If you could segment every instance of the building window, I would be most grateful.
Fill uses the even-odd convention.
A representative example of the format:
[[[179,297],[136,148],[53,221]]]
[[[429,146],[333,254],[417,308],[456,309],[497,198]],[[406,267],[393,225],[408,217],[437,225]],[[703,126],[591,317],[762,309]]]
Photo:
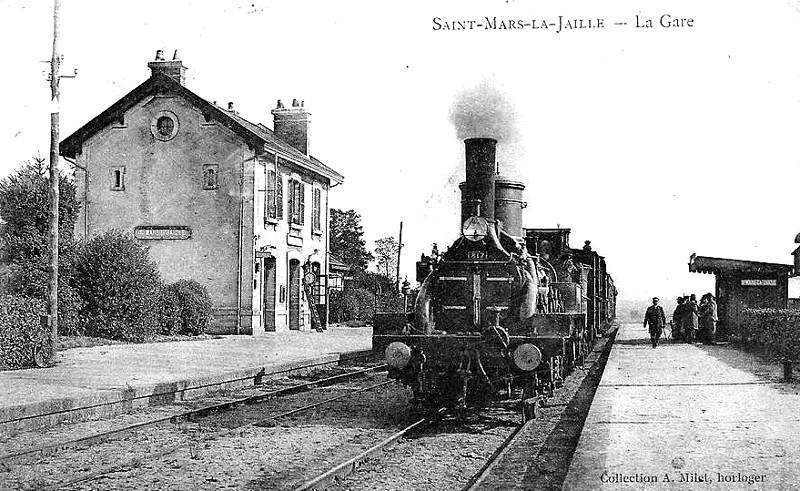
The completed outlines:
[[[158,119],[156,124],[158,133],[163,137],[168,137],[172,134],[175,125],[173,120],[167,116],[163,116]]]
[[[203,166],[203,190],[213,190],[218,189],[218,164],[208,164]]]
[[[290,224],[304,225],[305,206],[304,199],[304,183],[299,179],[293,178],[288,181],[289,198],[288,196]]]
[[[313,232],[321,232],[321,189],[314,187],[313,190],[313,198],[312,221]]]
[[[179,124],[177,116],[170,111],[160,111],[155,115],[151,121],[151,132],[155,138],[161,141],[168,141],[175,137],[178,131]]]
[[[265,219],[274,221],[282,218],[282,194],[280,191],[282,187],[281,176],[274,170],[267,170],[267,191],[265,207]]]
[[[343,291],[343,278],[339,274],[331,273],[328,277],[329,284],[328,286],[329,290],[334,290]]]
[[[111,171],[111,185],[110,189],[116,191],[124,191],[125,187],[125,182],[124,178],[125,174],[125,167],[113,167]]]

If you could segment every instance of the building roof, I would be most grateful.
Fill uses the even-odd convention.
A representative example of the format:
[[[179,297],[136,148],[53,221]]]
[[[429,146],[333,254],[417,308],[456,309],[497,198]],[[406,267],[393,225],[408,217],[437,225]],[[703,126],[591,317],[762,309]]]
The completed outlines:
[[[690,257],[689,268],[690,272],[707,273],[730,273],[734,272],[752,274],[765,274],[780,275],[792,273],[794,269],[793,265],[752,261],[698,256],[694,254]]]
[[[287,143],[275,136],[272,130],[261,124],[253,124],[232,111],[221,108],[199,96],[177,81],[162,73],[156,72],[144,82],[62,141],[59,148],[61,156],[74,159],[80,152],[83,143],[105,127],[116,122],[121,122],[125,113],[145,97],[160,93],[173,93],[183,98],[200,110],[207,120],[217,122],[230,129],[248,143],[258,153],[262,153],[265,146],[278,151],[280,155],[300,166],[313,171],[329,179],[334,183],[341,183],[345,177],[312,156],[307,156]]]
[[[329,269],[334,272],[346,272],[351,270],[352,268],[332,254],[329,254]]]

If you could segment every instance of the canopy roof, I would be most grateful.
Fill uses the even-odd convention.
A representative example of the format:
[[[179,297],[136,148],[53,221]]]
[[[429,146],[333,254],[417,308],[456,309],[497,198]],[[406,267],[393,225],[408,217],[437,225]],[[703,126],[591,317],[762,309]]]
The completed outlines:
[[[690,258],[689,267],[690,272],[719,274],[720,273],[740,273],[766,275],[787,275],[792,273],[794,269],[794,265],[732,259],[718,258],[703,256],[699,256],[692,254]]]

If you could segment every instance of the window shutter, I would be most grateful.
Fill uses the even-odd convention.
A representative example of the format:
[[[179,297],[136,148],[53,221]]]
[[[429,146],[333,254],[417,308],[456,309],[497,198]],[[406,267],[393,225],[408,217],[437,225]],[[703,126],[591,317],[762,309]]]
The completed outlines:
[[[318,188],[313,188],[313,218],[312,223],[314,230],[321,230],[321,190]]]
[[[305,186],[302,181],[298,181],[299,191],[299,224],[304,226],[305,207],[304,196],[304,192]]]
[[[289,195],[288,198],[289,209],[288,211],[289,223],[295,223],[296,219],[296,181],[293,179],[289,179],[288,184]]]
[[[282,174],[276,171],[276,181],[275,185],[276,193],[276,217],[278,220],[282,220],[284,215],[283,211],[284,207],[283,198],[283,183]]]
[[[276,172],[273,170],[267,170],[267,192],[265,206],[265,218],[275,219],[277,215],[276,214]]]

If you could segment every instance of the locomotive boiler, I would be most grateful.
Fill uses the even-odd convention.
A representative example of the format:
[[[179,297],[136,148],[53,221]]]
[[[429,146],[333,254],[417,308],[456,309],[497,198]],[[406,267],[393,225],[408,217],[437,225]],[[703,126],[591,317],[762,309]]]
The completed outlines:
[[[569,229],[523,229],[522,220],[524,184],[498,176],[495,158],[497,141],[489,138],[465,139],[466,180],[461,185],[461,234],[444,253],[434,251],[417,262],[417,281],[421,283],[412,312],[375,314],[372,351],[385,356],[390,376],[412,387],[416,403],[454,403],[461,407],[503,395],[510,397],[519,395],[531,412],[537,401],[551,394],[573,367],[582,363],[591,348],[598,331],[607,327],[613,318],[614,283],[605,271],[605,261],[587,246],[580,250],[569,249]]]

